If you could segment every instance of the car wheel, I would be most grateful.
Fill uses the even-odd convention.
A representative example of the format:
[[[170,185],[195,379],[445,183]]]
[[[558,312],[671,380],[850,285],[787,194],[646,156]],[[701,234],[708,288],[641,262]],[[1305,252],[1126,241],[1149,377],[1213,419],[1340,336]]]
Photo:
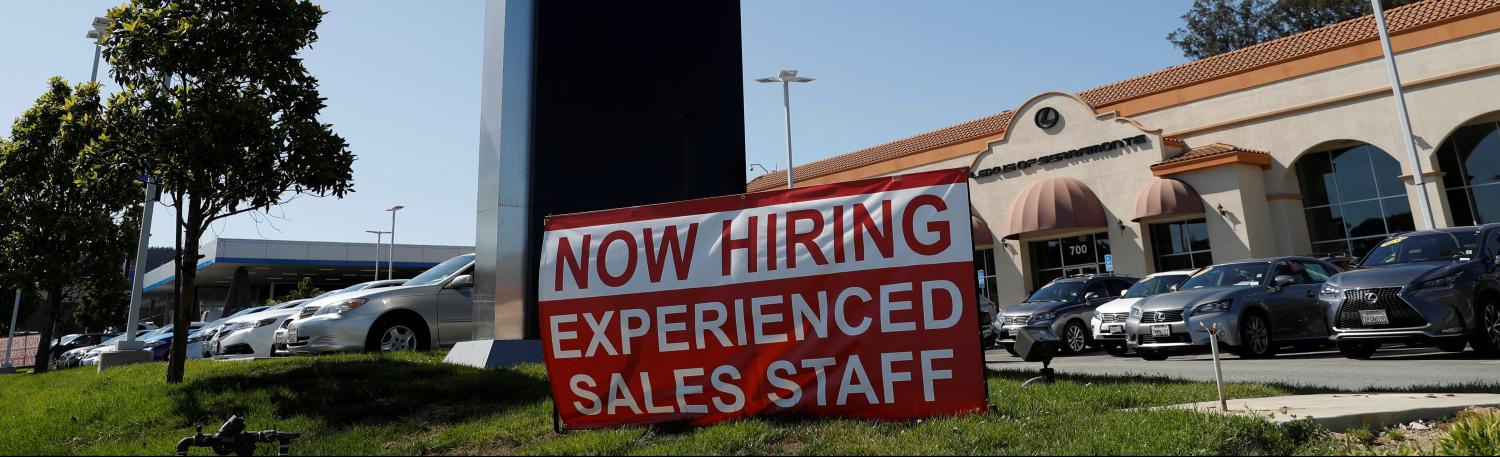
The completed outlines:
[[[1147,361],[1163,361],[1168,359],[1168,354],[1154,350],[1138,348],[1137,352],[1141,358]]]
[[[1060,352],[1065,355],[1074,355],[1079,354],[1087,350],[1089,342],[1088,330],[1082,323],[1075,321],[1071,321],[1064,327],[1062,345]]]
[[[1014,344],[1008,343],[1004,343],[1006,344],[1002,344],[1005,351],[1014,357],[1020,357],[1020,354],[1015,350]]]
[[[1465,351],[1468,342],[1460,338],[1456,339],[1450,339],[1437,343],[1436,346],[1440,351],[1451,353],[1460,353]]]
[[[418,326],[405,320],[393,319],[379,321],[368,337],[366,348],[368,352],[385,352],[425,350],[427,345],[425,335],[418,330]]]
[[[1129,351],[1128,347],[1123,344],[1108,344],[1103,346],[1105,352],[1112,356],[1119,357],[1123,357],[1127,355]]]
[[[1245,314],[1241,320],[1240,339],[1241,344],[1237,351],[1239,357],[1249,359],[1274,357],[1276,353],[1276,346],[1274,345],[1269,323],[1262,315],[1254,313]]]
[[[1380,347],[1380,343],[1339,342],[1337,346],[1341,354],[1350,359],[1362,360],[1371,358]]]
[[[1477,353],[1488,356],[1500,355],[1500,304],[1493,297],[1484,297],[1479,303],[1478,315],[1475,322],[1481,326],[1474,332],[1471,343]]]

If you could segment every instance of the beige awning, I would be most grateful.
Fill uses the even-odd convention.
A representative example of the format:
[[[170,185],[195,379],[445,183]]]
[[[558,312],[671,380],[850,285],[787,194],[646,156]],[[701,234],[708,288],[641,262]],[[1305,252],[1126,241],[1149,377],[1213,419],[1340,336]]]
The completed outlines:
[[[1079,180],[1066,177],[1049,177],[1041,180],[1025,188],[1015,200],[1006,223],[1005,239],[1014,240],[1031,233],[1082,229],[1107,229],[1108,225],[1104,210],[1095,193]]]
[[[1199,194],[1189,185],[1179,180],[1159,178],[1155,180],[1139,192],[1136,200],[1132,222],[1138,222],[1148,219],[1195,215],[1200,215],[1205,213],[1203,201]]]

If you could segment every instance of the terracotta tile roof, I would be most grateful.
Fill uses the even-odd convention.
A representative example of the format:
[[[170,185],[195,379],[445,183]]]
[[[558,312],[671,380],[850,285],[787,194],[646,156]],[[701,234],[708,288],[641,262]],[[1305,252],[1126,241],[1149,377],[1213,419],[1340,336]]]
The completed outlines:
[[[1088,90],[1077,95],[1095,107],[1108,105],[1254,69],[1288,60],[1377,39],[1373,14],[1166,69]],[[796,167],[796,178],[801,179],[814,178],[951,144],[1002,133],[1011,116],[1008,110],[998,114],[817,161]],[[1429,0],[1387,10],[1387,24],[1394,33],[1499,7],[1500,0]],[[753,179],[746,187],[753,192],[773,188],[785,183],[785,171],[779,171]]]
[[[1192,149],[1186,152],[1156,164],[1151,167],[1153,169],[1177,163],[1206,158],[1244,152],[1269,156],[1268,152],[1247,149],[1232,145],[1221,143],[1216,143],[1206,146]]]
[[[993,115],[847,153],[802,165],[796,167],[794,177],[799,180],[821,176],[884,161],[950,144],[998,134],[1002,132],[1012,116],[1012,112],[1007,111]],[[756,192],[784,186],[786,182],[785,170],[779,170],[757,177],[747,184],[747,191]]]

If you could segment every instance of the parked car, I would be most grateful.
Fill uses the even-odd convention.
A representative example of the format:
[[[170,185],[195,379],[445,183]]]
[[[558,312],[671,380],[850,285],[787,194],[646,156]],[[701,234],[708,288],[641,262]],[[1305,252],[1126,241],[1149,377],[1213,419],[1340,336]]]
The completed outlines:
[[[1389,237],[1364,258],[1357,269],[1337,275],[1322,287],[1320,297],[1326,305],[1326,319],[1333,324],[1331,338],[1344,356],[1355,359],[1370,358],[1384,343],[1412,343],[1432,345],[1449,352],[1462,352],[1468,344],[1478,353],[1489,356],[1500,355],[1500,223],[1481,227],[1468,227],[1409,233]]]
[[[997,325],[998,312],[998,308],[988,297],[981,294],[978,297],[981,345],[982,350],[987,350],[996,347],[999,343],[999,329]]]
[[[300,306],[310,300],[303,299],[285,302],[272,306],[266,310],[237,317],[227,322],[210,343],[213,356],[218,358],[235,357],[272,357],[272,347],[275,330],[286,320],[300,311]]]
[[[1177,292],[1150,297],[1133,306],[1126,325],[1127,343],[1145,360],[1163,360],[1174,354],[1197,351],[1208,346],[1210,335],[1203,327],[1217,325],[1220,330],[1218,338],[1243,358],[1272,358],[1282,346],[1298,344],[1327,344],[1328,325],[1318,298],[1318,291],[1326,281],[1341,270],[1332,265],[1309,257],[1280,257],[1221,264],[1200,269],[1178,286]]]
[[[117,337],[115,341],[90,348],[83,354],[78,366],[97,366],[101,355],[105,351],[112,350],[116,347],[116,343],[124,337]],[[143,334],[137,336],[136,340],[144,343],[155,339],[164,334],[170,335],[172,329],[170,326],[147,331]]]
[[[51,360],[55,367],[64,354],[69,351],[80,348],[96,346],[107,340],[119,335],[119,333],[90,333],[86,334],[74,334],[65,336],[50,348],[52,352]]]
[[[1194,272],[1190,270],[1152,274],[1142,279],[1120,295],[1120,298],[1099,306],[1094,313],[1090,323],[1093,341],[1104,349],[1108,354],[1119,357],[1127,355],[1130,351],[1127,345],[1125,327],[1130,315],[1131,308],[1145,298],[1175,291],[1176,287],[1189,277]]]
[[[448,346],[471,339],[472,333],[474,254],[454,257],[437,265],[396,287],[364,290],[340,295],[335,301],[331,299],[307,316],[292,323],[288,329],[288,350],[295,354],[368,351],[427,350],[435,347]]]
[[[60,368],[74,368],[82,365],[82,361],[87,357],[90,352],[97,348],[106,347],[113,347],[120,341],[124,339],[124,334],[119,334],[105,340],[97,345],[80,347],[63,352],[54,365]],[[150,329],[144,329],[143,325],[141,330],[138,331],[136,336],[138,340],[142,338],[146,335],[156,330],[153,324]]]
[[[216,335],[226,326],[229,321],[242,316],[266,310],[269,306],[258,306],[245,309],[228,316],[209,323],[190,335],[188,341],[188,358],[212,358],[211,343]]]
[[[311,316],[326,303],[345,293],[366,290],[400,286],[407,281],[403,280],[383,280],[371,281],[357,284],[341,289],[322,294],[303,305],[301,311],[287,320],[276,330],[273,342],[273,355],[281,356],[291,354],[287,350],[287,343],[288,327],[297,320]]]
[[[158,361],[166,360],[170,352],[174,338],[173,327],[167,327],[160,330],[160,332],[142,340],[145,345],[145,349],[151,351],[153,355],[153,360]],[[205,326],[203,322],[193,322],[189,324],[189,338],[191,338],[193,333]],[[189,349],[187,358],[197,358],[192,356],[192,351]]]
[[[1038,290],[1022,303],[1003,311],[999,343],[1013,355],[1018,355],[1014,348],[1015,338],[1023,328],[1039,328],[1051,330],[1060,340],[1060,353],[1068,355],[1081,353],[1094,344],[1088,323],[1097,307],[1118,297],[1138,281],[1135,277],[1096,274],[1062,278],[1055,280]]]

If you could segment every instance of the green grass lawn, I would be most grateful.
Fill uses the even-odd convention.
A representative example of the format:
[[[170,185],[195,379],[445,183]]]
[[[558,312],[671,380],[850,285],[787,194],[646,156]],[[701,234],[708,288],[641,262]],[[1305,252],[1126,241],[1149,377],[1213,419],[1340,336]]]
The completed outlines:
[[[1216,396],[1212,384],[1156,380],[1063,377],[1056,385],[1021,387],[1022,375],[991,372],[988,383],[993,412],[900,423],[774,417],[732,422],[701,429],[636,428],[554,434],[551,424],[551,407],[544,370],[538,365],[487,371],[441,364],[439,354],[351,355],[238,362],[192,361],[187,365],[187,383],[166,387],[162,363],[126,367],[99,374],[87,369],[0,378],[0,454],[171,454],[175,443],[201,425],[210,434],[231,414],[245,415],[249,430],[276,429],[303,433],[292,454],[1024,454],[1143,454],[1188,455],[1285,454],[1308,449],[1309,435],[1304,427],[1281,428],[1258,419],[1178,411],[1127,411],[1123,409],[1212,400]],[[1290,394],[1286,389],[1260,385],[1230,385],[1228,394],[1237,398]]]

